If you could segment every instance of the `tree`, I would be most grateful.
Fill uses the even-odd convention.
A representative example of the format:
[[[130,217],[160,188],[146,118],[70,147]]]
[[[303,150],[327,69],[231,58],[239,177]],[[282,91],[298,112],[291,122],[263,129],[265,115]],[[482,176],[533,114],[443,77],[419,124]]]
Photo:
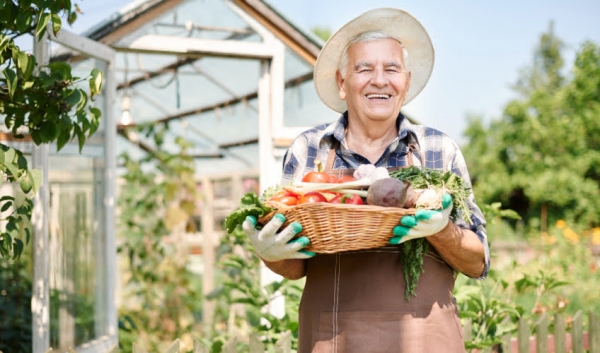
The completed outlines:
[[[468,144],[464,148],[467,160],[476,161],[469,169],[477,184],[475,190],[477,197],[485,203],[501,201],[504,206],[518,212],[529,225],[545,225],[545,220],[552,221],[563,219],[586,227],[597,226],[600,222],[600,141],[598,135],[600,131],[600,46],[590,42],[584,43],[577,53],[575,62],[569,76],[563,76],[564,61],[561,55],[562,43],[555,35],[551,24],[549,31],[542,35],[534,55],[533,66],[521,72],[521,77],[515,87],[520,96],[506,104],[501,119],[492,121],[488,127],[484,126],[480,119],[471,118],[466,133]]]
[[[101,115],[101,111],[90,104],[90,99],[100,93],[103,75],[98,69],[94,69],[87,78],[72,77],[70,65],[57,61],[40,68],[35,56],[22,51],[15,41],[18,37],[31,36],[37,40],[43,40],[48,27],[56,34],[62,26],[62,18],[66,18],[70,25],[76,20],[79,8],[69,0],[26,0],[20,1],[0,0],[0,69],[2,73],[0,80],[0,114],[4,116],[5,128],[9,130],[16,139],[30,137],[34,144],[39,145],[56,141],[58,151],[77,136],[80,151],[86,141],[98,128]],[[21,198],[5,195],[0,198],[0,207],[2,211],[11,213],[4,219],[7,223],[0,236],[0,256],[19,256],[30,237],[30,223],[33,204],[31,200],[41,183],[42,177],[39,171],[29,169],[22,152],[0,143],[0,182],[18,183],[25,197]],[[85,81],[89,81],[89,92],[77,86]]]

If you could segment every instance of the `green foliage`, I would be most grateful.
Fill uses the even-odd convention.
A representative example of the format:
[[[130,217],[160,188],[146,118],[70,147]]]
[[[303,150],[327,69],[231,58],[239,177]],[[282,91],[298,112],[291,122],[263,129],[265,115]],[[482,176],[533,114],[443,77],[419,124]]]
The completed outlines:
[[[91,106],[90,100],[102,90],[103,73],[97,69],[93,69],[87,78],[72,77],[70,65],[62,62],[54,62],[40,68],[36,57],[21,50],[14,40],[24,35],[30,35],[40,40],[45,33],[49,23],[54,33],[60,30],[64,17],[70,25],[76,20],[79,8],[69,0],[53,1],[31,0],[29,1],[1,1],[0,12],[0,66],[2,73],[0,80],[0,114],[4,116],[5,127],[11,131],[15,138],[22,138],[27,134],[37,146],[44,143],[56,142],[58,151],[73,139],[77,138],[80,151],[88,138],[96,131],[100,123],[101,113],[99,109]],[[15,211],[19,216],[8,219],[8,225],[0,240],[0,256],[4,257],[9,255],[18,256],[22,252],[24,244],[21,237],[16,237],[17,234],[25,232],[28,239],[30,230],[29,221],[31,217],[31,193],[27,198],[25,206],[15,205]],[[32,188],[34,195],[39,185],[40,171],[30,170],[22,160],[15,161],[13,153],[22,157],[18,152],[1,144],[5,159],[0,158],[0,174],[4,181],[21,182],[21,187],[27,195]],[[89,81],[88,91],[77,87],[81,82]],[[8,201],[3,199],[4,205],[8,205]]]
[[[486,281],[475,281],[471,280],[464,284],[456,286],[455,297],[459,306],[461,319],[471,319],[474,334],[470,341],[465,342],[465,347],[469,349],[474,348],[478,348],[491,347],[499,343],[503,335],[507,333],[511,333],[516,331],[516,326],[514,323],[521,315],[523,308],[505,300],[502,296],[508,285],[508,283],[500,279],[496,271],[491,270]]]
[[[314,26],[316,27],[311,28],[311,32],[312,32],[318,37],[324,41],[326,41],[330,38],[332,34],[331,29],[330,29],[326,27],[318,26]]]
[[[201,315],[202,293],[199,277],[189,270],[188,245],[183,236],[185,231],[194,231],[191,219],[199,199],[195,177],[194,160],[186,153],[190,143],[180,138],[176,141],[180,150],[173,155],[164,151],[162,137],[167,127],[139,126],[137,132],[154,139],[160,152],[137,161],[125,153],[119,158],[126,171],[122,177],[125,183],[121,188],[118,202],[120,210],[118,229],[119,242],[118,249],[122,263],[123,279],[123,304],[120,309],[119,326],[120,345],[123,352],[129,352],[133,342],[143,342],[148,350],[159,351],[176,338],[190,332],[198,332],[202,329],[198,323]]]
[[[240,201],[239,207],[230,213],[225,220],[225,230],[230,233],[243,223],[247,216],[252,215],[256,217],[257,219],[267,214],[271,211],[271,208],[263,204],[262,200],[254,193],[246,193]]]
[[[251,244],[239,226],[232,232],[224,235],[219,246],[218,257],[218,265],[223,275],[220,284],[207,299],[216,301],[218,305],[214,327],[223,327],[228,329],[214,332],[216,339],[203,341],[207,347],[211,347],[212,342],[225,342],[229,336],[227,332],[236,331],[246,336],[255,332],[261,338],[268,352],[275,352],[277,342],[286,331],[292,332],[292,348],[297,349],[298,309],[303,281],[290,281],[285,279],[274,282],[262,288],[260,282],[260,259],[254,252]],[[285,315],[281,318],[276,317],[264,310],[274,296],[282,295],[285,299],[286,305]],[[243,314],[238,316],[232,322],[231,315],[235,310],[234,305],[243,305]],[[239,342],[241,351],[248,351],[247,343]],[[212,347],[210,352],[221,353],[221,347]],[[229,327],[232,323],[236,329]]]
[[[452,197],[454,207],[451,214],[452,219],[457,219],[459,213],[464,221],[469,225],[471,222],[471,213],[467,201],[472,189],[466,185],[461,177],[450,171],[443,172],[435,169],[412,166],[403,168],[391,172],[389,176],[404,181],[409,181],[411,186],[416,189],[423,189],[432,188],[437,189],[444,188]]]
[[[5,352],[32,352],[32,315],[31,311],[32,285],[32,274],[30,254],[32,252],[25,249],[23,255],[15,259],[7,257],[0,257],[0,338],[0,351]]]
[[[596,292],[599,285],[595,261],[590,252],[589,241],[576,243],[576,231],[553,225],[568,222],[576,229],[589,229],[600,225],[600,90],[600,46],[590,42],[584,43],[577,52],[575,62],[570,71],[565,70],[561,51],[564,45],[555,35],[552,26],[543,34],[534,53],[533,65],[521,72],[521,76],[514,88],[519,96],[505,106],[502,117],[485,125],[480,118],[471,116],[465,134],[469,142],[463,149],[473,181],[474,191],[488,222],[488,233],[492,255],[492,271],[484,282],[459,277],[456,294],[462,318],[471,318],[473,322],[473,340],[466,347],[481,348],[496,345],[505,332],[514,332],[519,318],[523,316],[532,327],[543,312],[573,315],[579,310],[600,311],[600,298]],[[506,264],[510,254],[495,255],[495,240],[507,240],[512,235],[521,241],[527,238],[534,250],[530,257],[523,253]]]
[[[21,152],[7,146],[0,144],[0,175],[3,177],[0,180],[0,186],[6,182],[11,183],[18,183],[20,189],[14,190],[14,195],[5,195],[0,197],[0,210],[3,214],[2,220],[5,224],[0,235],[0,257],[4,257],[11,256],[15,258],[19,257],[23,250],[25,245],[29,243],[31,236],[31,220],[33,204],[31,199],[41,185],[42,177],[39,170],[32,170],[27,168],[27,161]]]
[[[520,94],[520,98],[507,103],[502,117],[485,126],[479,118],[471,117],[466,133],[469,143],[463,147],[471,175],[474,179],[474,190],[480,203],[500,202],[506,208],[516,210],[527,227],[539,226],[541,221],[547,220],[543,227],[562,219],[589,227],[600,224],[600,121],[600,46],[590,42],[584,43],[578,52],[570,76],[563,76],[563,60],[560,53],[562,44],[551,29],[543,35],[535,52],[534,65],[527,71],[522,71],[522,76],[515,88]]]

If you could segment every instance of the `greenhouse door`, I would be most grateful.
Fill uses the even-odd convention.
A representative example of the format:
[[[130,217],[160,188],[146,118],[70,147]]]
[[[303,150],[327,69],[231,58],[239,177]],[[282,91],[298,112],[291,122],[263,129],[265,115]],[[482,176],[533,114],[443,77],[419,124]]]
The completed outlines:
[[[46,352],[50,348],[59,351],[65,351],[72,346],[78,353],[89,352],[105,352],[117,344],[117,311],[115,299],[116,277],[115,214],[115,178],[116,160],[115,151],[116,125],[113,115],[113,104],[115,88],[113,77],[114,50],[107,46],[83,37],[61,30],[55,35],[51,33],[43,40],[34,40],[34,53],[41,67],[50,61],[50,45],[53,53],[56,46],[68,52],[67,59],[56,59],[70,63],[74,77],[86,78],[93,68],[97,68],[104,73],[103,92],[91,103],[103,113],[98,131],[87,140],[83,149],[79,151],[77,142],[68,143],[58,152],[55,144],[37,146],[33,148],[32,157],[33,167],[43,171],[43,184],[34,200],[33,281],[31,308],[32,312],[32,344],[34,353]],[[86,89],[87,81],[82,81],[81,89]]]

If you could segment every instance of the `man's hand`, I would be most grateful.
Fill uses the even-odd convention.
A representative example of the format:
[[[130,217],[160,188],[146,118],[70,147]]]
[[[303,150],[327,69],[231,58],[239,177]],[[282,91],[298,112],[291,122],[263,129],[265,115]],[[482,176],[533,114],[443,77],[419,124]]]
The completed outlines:
[[[444,194],[442,198],[442,210],[417,210],[414,216],[405,216],[401,218],[400,225],[394,227],[393,232],[394,236],[390,239],[389,244],[396,245],[417,238],[425,237],[436,234],[446,227],[449,221],[449,216],[453,208],[452,197],[448,194]]]
[[[277,234],[277,232],[286,219],[282,214],[277,214],[260,230],[256,229],[256,218],[252,216],[248,216],[241,226],[252,243],[257,254],[264,260],[273,262],[288,259],[305,259],[315,256],[313,252],[303,250],[310,242],[309,238],[304,236],[297,239],[292,240],[293,237],[303,229],[299,222],[294,222]]]

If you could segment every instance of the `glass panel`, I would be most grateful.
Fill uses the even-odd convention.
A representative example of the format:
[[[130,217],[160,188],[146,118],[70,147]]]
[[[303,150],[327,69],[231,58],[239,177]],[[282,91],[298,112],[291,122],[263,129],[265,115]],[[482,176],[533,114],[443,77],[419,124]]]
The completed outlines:
[[[218,104],[224,104],[233,100],[244,97],[257,91],[259,70],[259,61],[228,58],[204,58],[181,60],[174,56],[131,53],[118,53],[117,58],[117,73],[118,91],[114,108],[116,116],[120,116],[124,97],[128,96],[130,100],[129,107],[132,118],[135,123],[141,123],[155,120],[170,116],[208,109]]]
[[[106,334],[107,326],[107,312],[106,235],[106,217],[104,205],[105,185],[104,175],[105,161],[105,124],[101,123],[100,128],[86,143],[81,152],[76,139],[57,152],[55,146],[50,147],[49,170],[50,207],[49,221],[50,303],[50,344],[54,349],[61,350],[77,346]],[[90,58],[86,58],[71,62],[73,75],[85,78],[94,67],[106,72],[107,64]],[[93,100],[93,105],[106,112],[105,101],[102,95]],[[87,85],[83,84],[80,88],[85,89]]]
[[[181,136],[195,145],[187,153],[197,157],[198,173],[202,175],[235,171],[258,167],[258,103],[256,97],[260,72],[260,61],[218,57],[186,57],[182,55],[167,55],[119,52],[116,58],[117,97],[113,108],[116,117],[121,116],[123,103],[129,102],[129,112],[134,123],[141,123],[177,117],[169,121],[169,132],[165,134],[163,149],[172,152],[180,149],[174,144],[175,138]],[[221,0],[189,0],[165,12],[159,18],[147,23],[118,42],[118,46],[125,45],[144,35],[151,34],[226,40],[230,39],[260,41],[257,35],[247,31],[248,25]],[[284,77],[286,84],[284,95],[284,116],[273,117],[283,120],[283,127],[309,127],[335,121],[339,115],[328,108],[321,102],[314,91],[312,77],[313,66],[289,48],[285,48]],[[139,143],[155,149],[155,142],[139,134]],[[124,150],[131,151],[126,141],[120,140],[117,154]]]
[[[117,46],[123,46],[128,45],[136,39],[147,34],[165,35],[183,37],[213,39],[225,39],[242,40],[256,42],[263,40],[251,30],[248,25],[221,0],[194,0],[192,1],[187,1],[146,24],[137,30],[125,36],[116,43]]]
[[[310,127],[321,124],[334,122],[340,115],[327,107],[318,97],[314,89],[314,84],[312,78],[312,66],[307,63],[288,48],[286,48],[285,75],[288,82],[284,95],[284,126],[289,127]],[[299,80],[294,80],[294,78],[304,78]]]

